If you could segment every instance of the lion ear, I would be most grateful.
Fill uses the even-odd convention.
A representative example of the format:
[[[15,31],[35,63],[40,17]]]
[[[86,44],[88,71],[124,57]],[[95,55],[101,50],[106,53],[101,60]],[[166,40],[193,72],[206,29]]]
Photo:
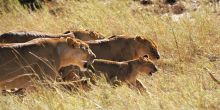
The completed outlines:
[[[148,55],[143,55],[145,56],[139,57],[139,60],[141,61],[145,60],[149,58]]]
[[[95,32],[91,31],[89,33],[90,36],[95,36],[96,35]]]
[[[67,37],[66,40],[68,45],[75,47],[78,47],[79,45],[79,43],[75,40],[73,38]]]
[[[137,41],[138,40],[141,40],[144,39],[140,36],[136,36]]]
[[[117,37],[117,35],[112,35],[112,36],[107,39],[109,39]]]
[[[142,56],[147,59],[150,57],[147,55]]]
[[[71,33],[71,31],[67,31],[62,34],[67,34]]]
[[[72,33],[67,33],[62,36],[64,38],[69,38],[67,37],[72,38],[76,38],[74,34]]]

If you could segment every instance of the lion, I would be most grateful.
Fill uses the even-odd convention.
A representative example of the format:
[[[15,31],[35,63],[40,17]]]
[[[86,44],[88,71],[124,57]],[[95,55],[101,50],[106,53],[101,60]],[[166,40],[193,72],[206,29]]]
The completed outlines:
[[[105,38],[104,35],[101,34],[101,33],[89,30],[84,30],[86,31],[82,30],[75,30],[71,31],[67,31],[63,34],[72,34],[78,39],[85,41],[93,40],[104,39]]]
[[[93,72],[88,69],[84,70],[80,70],[80,68],[78,66],[74,65],[68,65],[70,66],[62,67],[59,71],[59,73],[63,80],[65,81],[69,81],[76,80],[73,78],[79,78],[81,79],[85,77],[85,78],[89,78],[92,84],[96,85],[96,80],[94,75],[95,75]]]
[[[68,65],[70,66],[62,67],[59,71],[59,73],[61,77],[64,82],[70,82],[70,83],[63,86],[66,87],[66,88],[72,90],[70,89],[80,88],[87,91],[88,90],[92,89],[91,88],[90,81],[93,85],[97,85],[96,84],[95,74],[88,70],[89,69],[82,71],[84,70],[80,70],[80,68],[78,66],[74,65]]]
[[[49,34],[37,32],[27,31],[13,31],[1,34],[0,37],[0,43],[22,43],[27,42],[36,38],[57,38],[64,37],[68,37],[72,36],[71,37],[79,39],[85,41],[91,40],[104,39],[104,36],[100,33],[92,31],[86,30],[85,31],[79,30],[76,30],[72,31],[68,31],[63,34]]]
[[[52,80],[59,76],[58,72],[62,66],[63,67],[73,64],[71,65],[77,65],[81,70],[85,69],[85,64],[90,64],[93,60],[95,57],[95,55],[91,50],[87,44],[80,40],[68,37],[66,38],[47,38],[41,39],[43,38],[33,40],[26,43],[17,43],[9,45],[5,45],[1,44],[0,47],[0,84],[1,86],[0,89],[21,88],[17,86],[13,87],[13,83],[9,83],[11,84],[10,88],[5,87],[7,86],[2,85],[3,84],[9,80],[18,76],[21,76],[25,74],[31,74],[35,75],[41,79],[47,78]],[[18,85],[24,85],[22,84],[15,84]],[[16,80],[18,80],[17,77]]]
[[[145,55],[149,55],[149,57],[151,60],[155,60],[160,59],[160,55],[158,51],[157,46],[152,40],[146,39],[139,36],[138,36],[134,38],[129,38],[123,35],[119,35],[117,36],[113,36],[108,39],[98,40],[86,41],[86,42],[90,47],[92,51],[96,54],[96,58],[99,59],[103,59],[115,61],[125,61],[135,59]]]
[[[0,35],[0,43],[22,43],[27,42],[36,38],[57,38],[66,37],[70,37],[74,38],[75,36],[72,34],[71,33],[67,34],[58,34],[56,35],[37,32],[27,31],[12,31],[10,32],[4,33]]]
[[[111,83],[112,79],[116,78],[118,80],[122,82],[124,82],[131,86],[138,87],[139,90],[144,89],[141,87],[145,87],[142,84],[137,78],[140,73],[147,73],[150,75],[151,75],[157,71],[157,67],[154,64],[148,57],[146,54],[145,56],[135,59],[127,61],[119,62],[106,60],[100,59],[95,59],[93,63],[92,64],[96,71],[100,71],[100,72],[104,73],[107,80],[107,81]]]
[[[29,88],[27,87],[32,86],[34,85],[33,81],[36,81],[37,77],[36,75],[32,74],[20,74],[22,75],[15,76],[7,80],[5,80],[1,82],[0,83],[0,87],[3,88],[1,87],[5,88],[2,90],[6,90],[11,89],[9,90],[16,88],[14,87],[19,87],[19,89],[24,88]]]

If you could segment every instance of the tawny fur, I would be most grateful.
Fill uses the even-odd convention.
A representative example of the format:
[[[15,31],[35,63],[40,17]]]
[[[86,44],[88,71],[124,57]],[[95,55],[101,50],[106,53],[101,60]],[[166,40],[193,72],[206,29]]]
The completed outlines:
[[[62,78],[63,81],[66,82],[74,82],[67,85],[63,85],[68,89],[72,89],[70,90],[77,88],[82,89],[86,91],[92,88],[89,87],[91,87],[89,82],[90,82],[95,85],[96,85],[96,81],[95,78],[94,73],[90,72],[92,71],[87,70],[83,71],[77,66],[73,65],[68,65],[70,66],[62,67],[59,71],[59,73]]]
[[[101,34],[101,33],[93,31],[87,30],[74,30],[72,31],[68,31],[63,34],[70,34],[70,33],[74,35],[76,38],[84,41],[95,40],[100,39],[104,39],[104,35]]]
[[[136,84],[137,78],[139,73],[146,73],[151,74],[157,71],[157,69],[155,65],[149,59],[144,57],[140,57],[140,58],[132,60],[122,62],[108,61],[110,60],[95,59],[92,65],[96,69],[94,70],[100,71],[105,74],[105,76],[109,82],[112,78],[118,77],[117,78],[117,79],[123,82],[125,82],[132,85],[136,87],[137,86]]]
[[[124,36],[114,36],[108,39],[99,40],[87,41],[87,42],[91,49],[96,55],[96,58],[99,59],[103,59],[115,61],[125,61],[135,59],[145,55],[149,55],[150,59],[155,60],[155,59],[159,59],[160,57],[156,44],[152,41],[138,36],[134,38],[132,38]]]
[[[95,76],[93,75],[96,75],[89,70],[88,69],[84,70],[80,70],[80,68],[78,66],[74,65],[68,65],[70,66],[62,67],[59,71],[59,73],[63,80],[66,81],[72,81],[76,79],[74,79],[77,75],[80,79],[85,78],[89,78],[92,84],[96,84]]]
[[[33,42],[12,44],[10,45],[5,45],[1,44],[0,47],[0,85],[1,85],[0,89],[2,88],[6,89],[7,87],[3,86],[4,82],[9,80],[14,77],[26,74],[33,74],[40,77],[41,78],[45,77],[49,77],[49,79],[54,79],[58,76],[57,71],[62,67],[67,66],[71,64],[79,66],[80,68],[84,68],[85,61],[92,62],[92,61],[95,57],[94,53],[89,49],[88,45],[81,41],[76,39],[69,38],[63,39],[58,38],[54,39],[46,38],[44,39],[35,39]],[[13,87],[13,83],[9,83],[12,84],[10,87]],[[20,88],[15,86],[14,88]],[[15,84],[18,85],[20,84]]]
[[[37,32],[29,31],[13,31],[1,34],[0,37],[0,43],[22,43],[38,38],[55,38],[68,37],[72,36],[71,37],[79,39],[85,41],[91,40],[104,39],[104,37],[101,33],[93,31],[85,30],[86,31],[82,30],[76,30],[72,31],[68,31],[63,34],[50,34]]]
[[[56,34],[58,35],[53,34],[49,34],[37,32],[25,31],[14,31],[10,32],[4,33],[0,35],[0,43],[22,43],[38,38],[55,38],[68,37],[72,36],[70,37],[74,37],[74,35],[70,34]]]

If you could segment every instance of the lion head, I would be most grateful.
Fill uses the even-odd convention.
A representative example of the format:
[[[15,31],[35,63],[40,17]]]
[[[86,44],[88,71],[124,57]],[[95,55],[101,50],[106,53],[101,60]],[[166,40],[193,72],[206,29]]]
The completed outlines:
[[[140,56],[149,55],[149,58],[153,60],[160,59],[160,55],[158,51],[157,46],[152,40],[145,39],[139,36],[138,36],[134,39],[139,43],[137,44],[141,44],[139,46],[138,55]]]
[[[80,40],[76,39],[74,39],[69,37],[67,38],[66,39],[66,43],[62,44],[62,46],[59,46],[58,51],[58,52],[60,56],[60,63],[62,67],[66,66],[71,65],[71,64],[76,65],[80,67],[80,69],[84,69],[86,63],[87,64],[91,64],[93,60],[96,56],[95,55],[91,50],[87,44]]]
[[[157,71],[157,68],[155,64],[149,59],[147,55],[144,56],[139,58],[138,60],[138,64],[141,65],[139,69],[139,72],[148,73],[150,75],[151,75]]]

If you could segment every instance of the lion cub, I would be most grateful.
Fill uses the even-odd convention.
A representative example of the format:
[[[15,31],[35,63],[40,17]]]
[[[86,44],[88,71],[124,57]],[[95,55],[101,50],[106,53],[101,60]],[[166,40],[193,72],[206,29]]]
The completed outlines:
[[[127,61],[119,62],[112,61],[99,59],[95,59],[92,65],[95,69],[96,70],[105,73],[105,77],[106,77],[108,81],[110,81],[114,78],[117,77],[117,79],[121,81],[126,83],[135,87],[144,87],[137,79],[138,74],[143,73],[147,73],[151,75],[153,73],[157,71],[157,67],[155,66],[151,60],[150,61],[147,55],[143,56],[145,57],[140,57],[137,59]]]
[[[96,83],[95,74],[88,70],[89,69],[85,70],[80,70],[80,68],[78,66],[74,65],[71,65],[63,67],[59,70],[59,73],[62,79],[62,81],[67,82],[67,84],[63,86],[67,89],[72,90],[77,89],[75,90],[81,89],[85,91],[91,90],[91,84],[96,85]]]

